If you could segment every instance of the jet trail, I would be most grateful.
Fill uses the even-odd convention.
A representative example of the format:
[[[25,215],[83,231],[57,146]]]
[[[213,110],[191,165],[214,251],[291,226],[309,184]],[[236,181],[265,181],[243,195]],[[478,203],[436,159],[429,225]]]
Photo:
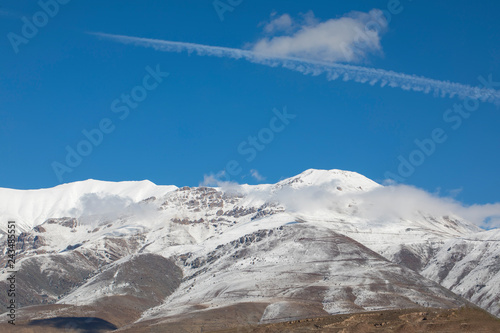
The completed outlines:
[[[194,53],[200,56],[212,56],[224,58],[244,59],[250,62],[273,67],[281,67],[300,72],[306,75],[311,75],[315,76],[325,74],[328,80],[341,79],[345,81],[352,81],[374,85],[386,86],[408,90],[422,92],[427,94],[432,92],[436,97],[457,97],[461,99],[469,98],[500,105],[500,91],[489,88],[482,88],[453,82],[436,80],[414,75],[410,75],[381,69],[335,63],[323,62],[291,57],[277,57],[247,50],[191,43],[170,41],[99,33],[91,33],[91,34],[125,44],[152,48],[164,52],[183,52]]]

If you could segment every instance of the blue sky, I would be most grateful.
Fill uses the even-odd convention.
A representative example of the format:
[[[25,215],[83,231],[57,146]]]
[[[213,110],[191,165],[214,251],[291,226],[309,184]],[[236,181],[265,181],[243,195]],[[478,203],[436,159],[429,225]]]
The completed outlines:
[[[42,1],[53,15],[39,13],[44,10],[36,1],[1,2],[0,105],[0,186],[20,189],[48,187],[89,178],[115,181],[148,179],[156,183],[194,186],[230,167],[233,174],[229,179],[241,183],[272,183],[311,168],[352,170],[381,183],[391,173],[402,182],[445,195],[450,195],[467,204],[500,202],[499,106],[490,100],[474,103],[468,98],[470,112],[451,113],[455,105],[463,106],[465,96],[445,96],[394,87],[358,82],[353,78],[329,80],[324,73],[314,76],[281,65],[269,66],[269,59],[295,58],[378,69],[461,84],[458,91],[483,85],[478,76],[491,81],[496,91],[500,80],[499,3],[494,1],[399,1],[366,1],[344,2],[320,1],[220,1],[218,13],[212,1]],[[157,49],[162,40],[268,53],[267,61],[251,61],[224,56],[201,56],[195,51]],[[366,40],[349,30],[357,24],[365,27],[374,20],[382,24]],[[88,154],[67,164],[68,147],[78,153],[78,149]],[[416,165],[401,174],[401,157],[409,162],[411,155]],[[339,53],[333,40],[339,40],[355,54]],[[375,20],[377,10],[386,10],[385,22]],[[116,35],[152,39],[156,42],[139,42]],[[419,148],[415,141],[434,142],[435,147]],[[140,101],[127,103],[122,97],[133,93]],[[90,143],[83,132],[94,133],[94,144]],[[26,26],[39,19],[35,32]],[[249,135],[259,140],[253,149]],[[310,34],[301,40],[300,35],[304,30]],[[283,109],[291,116],[283,121]]]

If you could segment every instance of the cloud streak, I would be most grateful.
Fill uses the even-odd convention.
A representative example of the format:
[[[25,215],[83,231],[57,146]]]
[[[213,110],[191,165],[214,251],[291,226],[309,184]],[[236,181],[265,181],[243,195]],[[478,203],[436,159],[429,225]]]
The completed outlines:
[[[281,67],[299,72],[303,74],[316,76],[324,74],[328,80],[340,79],[344,81],[352,81],[373,86],[399,88],[403,90],[421,92],[427,94],[432,93],[437,97],[457,97],[461,99],[469,98],[500,105],[500,91],[489,88],[482,88],[453,82],[436,80],[424,77],[380,69],[337,63],[333,63],[299,58],[274,56],[264,53],[241,49],[182,42],[99,33],[89,33],[98,37],[129,45],[150,48],[163,52],[185,52],[202,56],[210,56],[224,58],[241,59],[254,63],[274,67]]]

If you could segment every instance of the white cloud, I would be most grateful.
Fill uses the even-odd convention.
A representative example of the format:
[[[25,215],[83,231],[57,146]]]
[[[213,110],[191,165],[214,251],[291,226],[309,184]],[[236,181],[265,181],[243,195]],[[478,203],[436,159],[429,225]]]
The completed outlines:
[[[289,15],[285,14],[274,19],[264,27],[264,31],[269,33],[285,31],[289,34],[271,37],[265,37],[255,43],[251,48],[255,52],[280,57],[293,57],[332,62],[349,62],[362,60],[370,53],[380,53],[382,49],[380,42],[382,33],[387,29],[387,21],[380,10],[374,9],[368,13],[354,12],[342,17],[321,22],[310,12],[301,23],[295,23]]]
[[[253,191],[250,195],[255,199],[266,201],[278,202],[284,205],[289,212],[297,212],[318,215],[328,214],[333,211],[373,221],[386,221],[403,219],[410,220],[417,220],[422,219],[424,215],[438,218],[446,216],[456,216],[483,228],[495,228],[500,227],[500,203],[492,204],[467,206],[449,197],[439,196],[411,186],[403,185],[391,185],[378,188],[368,192],[340,192],[335,190],[338,184],[333,182],[316,186],[310,186],[297,189],[284,187],[276,191],[268,190]]]
[[[262,181],[265,180],[265,177],[261,175],[258,171],[259,170],[253,169],[251,171],[250,169],[251,176],[258,181]]]
[[[264,31],[271,34],[277,32],[289,32],[292,28],[293,22],[291,17],[287,14],[283,14],[283,15],[273,19],[268,23],[264,26]]]
[[[70,211],[70,215],[78,218],[80,223],[92,225],[100,225],[117,219],[129,217],[133,215],[137,217],[145,217],[150,216],[156,212],[155,208],[146,203],[137,203],[127,197],[122,197],[117,195],[113,195],[100,193],[88,193],[81,197],[77,206]]]
[[[198,186],[213,186],[220,187],[223,191],[231,193],[239,193],[240,189],[239,184],[233,181],[227,180],[227,175],[224,169],[216,174],[210,173],[212,174],[204,174],[204,180]]]
[[[216,175],[212,173],[210,174],[205,174],[204,177],[203,181],[198,185],[200,186],[218,186],[218,185],[221,181],[218,179],[225,174],[223,170]]]
[[[449,196],[453,198],[456,198],[463,190],[463,188],[455,188],[457,189],[452,189],[447,192],[449,192]]]
[[[455,200],[451,197],[445,197],[432,194],[420,189],[411,186],[401,185],[396,185],[392,186],[388,186],[360,195],[356,199],[360,200],[359,210],[359,214],[364,217],[376,219],[396,216],[406,219],[411,219],[423,213],[439,217],[450,215],[456,215],[465,219],[480,227],[487,227],[487,220],[489,217],[500,216],[500,204],[492,204],[467,206]],[[491,227],[500,220],[492,220],[489,226]],[[496,224],[497,228],[500,224]]]
[[[500,203],[479,205],[465,205],[448,196],[439,196],[411,186],[403,185],[395,185],[393,186],[388,186],[360,195],[359,198],[361,200],[360,213],[369,218],[382,218],[392,216],[398,216],[404,218],[410,219],[421,213],[426,213],[436,216],[457,215],[483,228],[500,227]]]

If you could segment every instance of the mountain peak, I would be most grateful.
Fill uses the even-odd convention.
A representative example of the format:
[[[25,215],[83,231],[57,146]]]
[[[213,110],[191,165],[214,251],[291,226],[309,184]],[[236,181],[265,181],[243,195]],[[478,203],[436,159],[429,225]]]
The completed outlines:
[[[287,186],[295,188],[300,188],[310,186],[337,186],[340,190],[355,191],[368,191],[381,186],[381,185],[358,173],[354,172],[336,169],[327,170],[319,169],[309,169],[295,176],[283,180],[275,184],[280,187]]]

